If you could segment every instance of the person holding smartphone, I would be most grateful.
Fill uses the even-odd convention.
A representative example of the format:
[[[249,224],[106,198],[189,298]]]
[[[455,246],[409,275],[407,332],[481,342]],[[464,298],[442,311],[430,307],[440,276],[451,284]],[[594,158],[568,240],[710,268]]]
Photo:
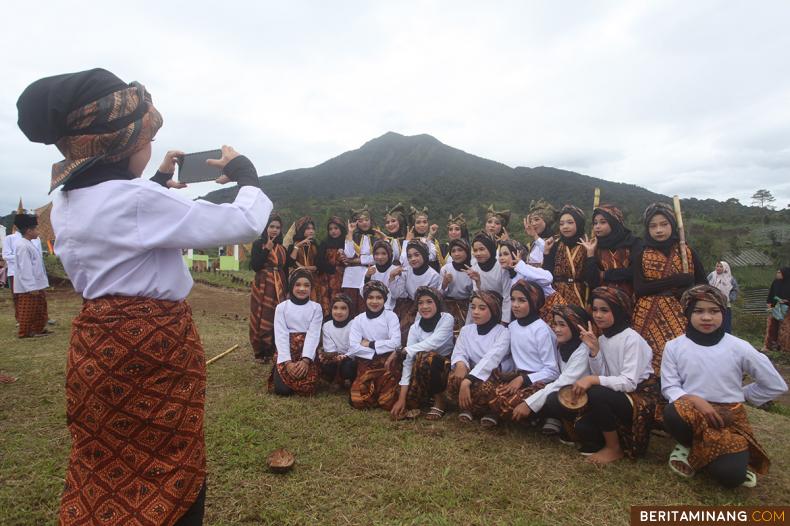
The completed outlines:
[[[203,427],[206,380],[204,351],[186,299],[194,283],[182,259],[182,249],[251,242],[263,229],[273,204],[261,190],[253,163],[229,146],[222,146],[222,157],[208,162],[222,172],[217,183],[236,182],[240,188],[233,203],[219,205],[183,196],[171,189],[185,186],[170,180],[180,151],[169,151],[153,180],[140,179],[151,157],[151,142],[164,121],[143,84],[128,84],[104,68],[42,78],[26,88],[17,102],[19,127],[31,142],[56,145],[65,158],[52,166],[50,190],[53,194],[51,221],[56,236],[55,249],[72,284],[85,301],[73,323],[66,372],[66,416],[72,443],[59,515],[60,525],[83,524],[100,519],[106,525],[151,523],[180,526],[202,524],[205,498],[206,457]]]

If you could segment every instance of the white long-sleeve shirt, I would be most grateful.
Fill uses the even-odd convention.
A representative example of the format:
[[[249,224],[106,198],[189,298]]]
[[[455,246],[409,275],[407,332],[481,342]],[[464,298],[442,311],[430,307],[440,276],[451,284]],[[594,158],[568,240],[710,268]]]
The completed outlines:
[[[511,306],[510,293],[511,283],[509,275],[501,266],[497,261],[489,271],[483,271],[475,260],[472,265],[472,269],[480,274],[480,289],[474,282],[474,290],[493,291],[499,293],[503,297],[502,312],[502,322],[510,323],[511,316]],[[471,323],[471,309],[467,316],[467,324]]]
[[[394,295],[398,298],[405,298],[414,299],[417,288],[421,286],[428,286],[441,291],[441,277],[433,268],[428,267],[424,273],[420,275],[415,274],[411,266],[404,266],[400,276],[402,280],[400,288],[396,290]]]
[[[35,246],[33,242],[21,236],[16,242],[15,246],[16,268],[13,285],[13,292],[18,294],[37,291],[48,288],[49,284],[46,272],[44,268],[42,255],[39,247]]]
[[[531,265],[542,265],[544,257],[545,239],[539,238],[534,240],[531,246],[528,258],[528,263]]]
[[[787,384],[775,368],[768,357],[754,349],[748,342],[727,333],[720,342],[712,346],[702,346],[695,343],[684,334],[666,343],[662,357],[661,370],[662,395],[671,403],[685,395],[696,395],[710,402],[725,403],[738,403],[746,400],[757,406],[765,404],[788,390]],[[742,379],[745,372],[755,381],[743,387]]]
[[[364,312],[356,316],[352,322],[349,336],[350,346],[347,356],[372,359],[377,355],[387,354],[400,348],[401,344],[400,324],[397,315],[390,311],[384,310],[380,315],[372,319],[367,317],[367,313]],[[362,345],[363,338],[374,343],[375,349]]]
[[[632,392],[637,388],[638,384],[649,377],[653,371],[651,363],[652,357],[652,350],[644,338],[631,328],[627,328],[610,338],[602,335],[598,338],[600,350],[597,355],[589,358],[589,364],[592,375],[598,376],[600,385],[618,391],[627,393]]]
[[[450,360],[453,366],[459,362],[463,363],[471,369],[469,374],[483,381],[487,381],[492,373],[501,363],[507,359],[510,349],[510,335],[507,328],[499,324],[495,326],[485,335],[478,334],[477,325],[471,324],[463,327],[459,334]]]
[[[88,300],[108,295],[135,296],[177,301],[183,300],[190,292],[193,282],[182,256],[181,249],[206,247],[248,242],[258,237],[265,227],[272,208],[272,202],[258,187],[242,186],[233,203],[215,204],[202,200],[193,200],[146,179],[108,181],[91,187],[55,192],[51,220],[56,237],[55,249],[76,291]]]
[[[351,321],[342,327],[336,327],[331,319],[323,324],[322,333],[322,344],[324,352],[329,353],[339,353],[345,355],[348,353],[350,346],[350,337]]]
[[[389,293],[384,308],[391,311],[394,309],[396,300],[400,296],[403,285],[403,277],[400,275],[396,276],[393,280],[390,279],[392,272],[401,267],[393,264],[388,267],[384,272],[375,271],[370,279],[380,281],[388,287]],[[377,268],[374,265],[373,268]]]
[[[542,319],[538,319],[526,326],[521,326],[516,319],[507,326],[510,333],[510,354],[517,370],[529,372],[528,376],[532,384],[541,381],[545,383],[553,381],[559,374],[556,351],[556,335]]]
[[[452,280],[447,286],[442,288],[445,298],[460,300],[468,300],[474,290],[474,283],[469,277],[466,272],[456,270],[453,266],[451,260],[448,260],[445,265],[441,268],[440,277],[443,283],[444,276],[448,275],[452,276]]]
[[[342,288],[355,288],[361,290],[364,284],[367,268],[375,263],[372,253],[372,241],[370,235],[363,235],[358,246],[351,240],[346,239],[344,247],[345,256],[349,259],[359,257],[359,265],[345,267],[342,283]]]
[[[16,246],[23,237],[21,233],[18,231],[3,238],[2,251],[2,256],[7,264],[7,276],[15,276],[16,268]],[[34,238],[31,242],[38,250],[40,255],[42,253],[41,263],[43,269],[43,253],[41,241],[39,238]]]
[[[444,356],[450,356],[453,351],[453,339],[454,317],[448,313],[441,313],[440,319],[432,332],[426,332],[420,327],[419,322],[423,318],[418,314],[414,324],[410,328],[405,349],[406,355],[404,360],[400,385],[405,386],[409,385],[415,358],[418,353],[432,351]]]
[[[545,404],[547,397],[552,393],[557,391],[564,386],[571,385],[583,377],[590,374],[589,363],[589,348],[583,343],[571,354],[567,362],[563,362],[557,351],[557,359],[561,372],[560,376],[554,381],[548,384],[542,389],[529,396],[525,401],[533,412],[539,412]]]
[[[274,338],[278,356],[277,364],[291,361],[290,344],[290,333],[306,333],[302,354],[302,358],[315,359],[316,350],[320,341],[323,317],[321,305],[313,301],[309,301],[303,305],[298,305],[287,299],[276,306],[274,320]]]
[[[542,288],[545,299],[556,293],[552,286],[553,280],[553,275],[549,271],[529,265],[522,261],[518,261],[513,270],[517,273],[511,279],[511,287],[521,279],[536,284]]]

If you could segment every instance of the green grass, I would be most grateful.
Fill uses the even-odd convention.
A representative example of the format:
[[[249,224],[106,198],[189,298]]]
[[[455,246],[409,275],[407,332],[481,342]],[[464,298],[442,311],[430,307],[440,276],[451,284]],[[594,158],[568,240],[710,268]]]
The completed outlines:
[[[194,281],[198,283],[202,283],[210,286],[227,288],[239,290],[250,290],[250,283],[254,278],[256,272],[249,270],[240,270],[238,271],[199,272],[191,272]]]
[[[733,274],[741,290],[754,289],[768,289],[775,278],[777,268],[773,266],[767,266],[763,267],[755,266],[748,266],[744,267],[739,267],[732,269]]]
[[[654,437],[646,458],[599,468],[586,464],[576,452],[530,430],[504,427],[494,432],[482,432],[478,426],[462,426],[451,416],[439,422],[391,422],[383,411],[360,412],[350,408],[344,395],[322,392],[313,399],[281,399],[265,393],[266,368],[252,364],[245,321],[196,309],[196,319],[208,358],[238,342],[242,348],[209,366],[206,429],[209,470],[206,525],[308,524],[627,524],[631,504],[743,505],[788,504],[790,481],[790,418],[749,408],[750,420],[773,462],[770,475],[761,477],[757,489],[722,490],[702,475],[688,481],[672,475],[665,464],[673,442]],[[80,299],[64,292],[49,295],[50,312],[59,322],[53,337],[28,341],[16,341],[8,291],[0,291],[0,362],[3,372],[20,378],[15,384],[0,385],[0,525],[54,525],[70,443],[64,416],[64,373],[70,320],[79,311]],[[297,465],[289,475],[273,475],[266,470],[265,457],[272,449],[284,446],[296,453]]]

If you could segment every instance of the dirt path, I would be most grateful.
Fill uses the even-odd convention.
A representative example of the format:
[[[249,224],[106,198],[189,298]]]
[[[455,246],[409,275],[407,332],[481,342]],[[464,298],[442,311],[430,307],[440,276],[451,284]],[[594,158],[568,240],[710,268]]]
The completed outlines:
[[[209,315],[214,314],[235,319],[246,319],[249,314],[250,305],[249,300],[250,292],[238,291],[209,286],[199,283],[195,283],[191,292],[187,299],[191,306],[194,313],[197,314]]]

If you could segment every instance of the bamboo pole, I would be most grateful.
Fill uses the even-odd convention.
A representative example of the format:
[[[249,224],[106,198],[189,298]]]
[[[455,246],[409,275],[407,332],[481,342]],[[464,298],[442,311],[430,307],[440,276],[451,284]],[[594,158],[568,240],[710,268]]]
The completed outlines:
[[[206,365],[208,365],[214,362],[235,350],[239,348],[239,344],[237,344],[224,351],[210,359],[206,361]]]
[[[596,187],[594,191],[594,201],[592,214],[591,219],[591,239],[594,239],[596,237],[594,231],[592,227],[592,223],[594,222],[594,218],[595,210],[599,206],[600,202],[600,188]]]
[[[686,244],[685,232],[681,209],[679,195],[674,195],[673,200],[674,208],[678,226],[679,241],[679,245],[682,264],[683,272],[688,274],[689,270],[689,265]]]

